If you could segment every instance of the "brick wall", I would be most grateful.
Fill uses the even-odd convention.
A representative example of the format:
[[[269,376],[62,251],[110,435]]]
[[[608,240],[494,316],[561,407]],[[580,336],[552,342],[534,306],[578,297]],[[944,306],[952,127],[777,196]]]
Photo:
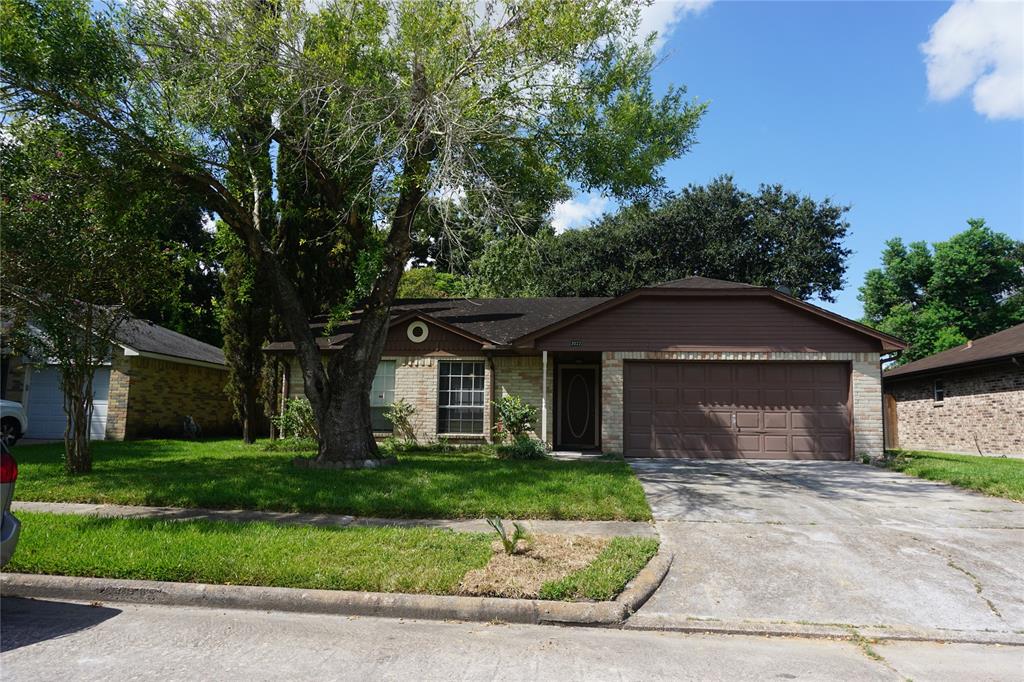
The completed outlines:
[[[108,412],[105,436],[107,440],[124,440],[127,436],[127,424],[131,370],[131,359],[125,356],[123,348],[115,347],[112,354],[108,401]]]
[[[1024,455],[1024,369],[1009,363],[1000,365],[948,373],[923,378],[886,381],[886,393],[895,398],[897,417],[897,444],[899,448],[973,454],[978,455],[978,447],[984,455]],[[936,378],[944,381],[945,397],[941,403],[934,402],[933,383]]]
[[[541,398],[543,361],[541,356],[499,356],[494,358],[495,389],[494,398],[496,400],[506,395],[516,395],[537,409],[537,418],[535,427],[530,433],[536,439],[541,428],[542,416],[542,402]],[[549,356],[547,378],[547,431],[545,441],[550,445],[553,441],[554,426],[553,421],[554,359]]]
[[[111,378],[111,394],[108,406],[108,438],[125,439],[148,437],[182,437],[185,415],[192,415],[200,426],[204,435],[222,435],[236,432],[237,428],[231,404],[224,390],[227,378],[226,370],[204,367],[137,356],[120,356],[115,354]]]
[[[851,387],[853,398],[854,455],[880,456],[883,451],[881,385],[878,353],[804,352],[606,352],[602,353],[602,450],[620,452],[622,448],[623,418],[623,360],[753,361],[839,361],[850,362],[852,366]]]

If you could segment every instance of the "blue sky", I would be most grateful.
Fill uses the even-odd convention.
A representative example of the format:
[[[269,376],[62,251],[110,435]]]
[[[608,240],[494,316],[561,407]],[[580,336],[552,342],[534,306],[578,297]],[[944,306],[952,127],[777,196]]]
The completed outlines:
[[[760,182],[777,182],[794,191],[851,205],[847,286],[828,308],[854,319],[862,314],[856,291],[867,269],[877,266],[884,241],[895,236],[912,240],[940,241],[965,228],[968,217],[984,217],[993,228],[1024,239],[1024,37],[1024,3],[995,10],[970,3],[900,2],[712,2],[693,0],[681,4],[655,3],[644,26],[663,33],[662,62],[656,74],[656,85],[686,84],[690,95],[711,104],[697,135],[699,143],[690,153],[664,167],[669,189],[705,182],[722,173],[732,174],[741,186],[754,190]],[[600,197],[581,197],[555,214],[562,226],[581,227],[612,205]]]

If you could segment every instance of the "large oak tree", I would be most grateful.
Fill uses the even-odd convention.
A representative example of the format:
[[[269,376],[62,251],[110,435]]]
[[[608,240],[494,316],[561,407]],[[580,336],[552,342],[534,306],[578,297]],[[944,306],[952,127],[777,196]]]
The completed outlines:
[[[371,0],[327,1],[312,11],[299,0],[146,0],[100,14],[85,0],[1,0],[0,77],[7,105],[50,117],[95,142],[97,155],[113,143],[147,154],[156,169],[204,196],[206,204],[245,243],[251,258],[266,267],[278,316],[294,344],[319,430],[319,459],[355,465],[378,455],[370,427],[369,388],[380,357],[395,293],[417,237],[416,212],[425,199],[462,194],[473,211],[514,223],[521,197],[548,204],[572,185],[626,199],[639,197],[660,185],[659,166],[687,150],[704,107],[684,100],[681,87],[657,98],[652,90],[653,40],[636,36],[640,5],[623,0],[477,2],[472,0],[438,2]],[[273,159],[284,160],[318,193],[320,210],[332,228],[314,247],[330,255],[341,287],[371,269],[367,294],[336,310],[338,318],[357,306],[355,331],[342,350],[323,360],[307,318],[308,307],[283,245],[290,243],[270,207],[282,168],[273,169]]]

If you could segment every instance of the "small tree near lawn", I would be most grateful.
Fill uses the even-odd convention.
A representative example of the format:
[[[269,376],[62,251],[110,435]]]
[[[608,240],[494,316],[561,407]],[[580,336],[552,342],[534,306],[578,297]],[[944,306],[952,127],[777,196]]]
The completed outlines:
[[[0,143],[0,160],[4,169],[4,221],[0,262],[3,274],[3,306],[17,346],[36,362],[57,365],[68,423],[64,435],[66,469],[73,474],[91,470],[90,419],[93,407],[93,378],[98,367],[108,361],[118,332],[132,307],[152,298],[151,291],[160,289],[167,271],[152,230],[162,212],[161,193],[132,170],[130,158],[115,167],[101,163],[94,156],[82,152],[71,136],[47,126],[43,121],[14,120]]]

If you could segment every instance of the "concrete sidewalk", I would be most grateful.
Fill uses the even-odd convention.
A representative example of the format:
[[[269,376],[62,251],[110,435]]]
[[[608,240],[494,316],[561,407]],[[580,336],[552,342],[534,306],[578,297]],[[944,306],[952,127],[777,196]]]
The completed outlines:
[[[206,520],[240,522],[264,522],[288,525],[306,525],[337,528],[367,526],[372,527],[422,527],[445,528],[460,532],[492,532],[484,519],[399,519],[364,517],[334,514],[191,508],[15,501],[12,506],[13,511],[83,515],[107,518],[140,518],[170,520]],[[521,525],[533,533],[612,537],[621,536],[658,537],[653,524],[645,522],[614,521],[538,520],[520,520]],[[504,520],[509,527],[513,520]]]

